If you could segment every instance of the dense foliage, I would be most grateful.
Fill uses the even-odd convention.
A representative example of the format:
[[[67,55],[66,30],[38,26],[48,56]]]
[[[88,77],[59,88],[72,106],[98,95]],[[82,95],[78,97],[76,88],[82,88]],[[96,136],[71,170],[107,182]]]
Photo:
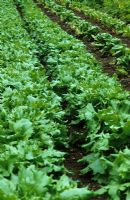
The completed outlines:
[[[36,47],[27,33],[22,26],[22,23],[13,3],[12,0],[0,2],[1,14],[0,18],[1,24],[1,50],[0,89],[1,93],[0,106],[0,131],[1,129],[0,139],[0,200],[26,200],[43,199],[47,200],[54,199],[66,199],[66,192],[68,198],[75,194],[78,196],[87,196],[92,194],[86,188],[76,189],[76,183],[73,183],[65,174],[65,169],[63,163],[65,153],[57,150],[57,146],[67,146],[67,139],[66,128],[63,122],[60,122],[63,120],[64,112],[61,108],[61,99],[52,89],[52,87],[44,70],[36,56],[37,52]]]
[[[113,58],[113,63],[115,63],[116,64],[118,69],[123,68],[121,69],[127,68],[125,69],[129,70],[130,58],[130,48],[127,47],[127,45],[122,43],[119,38],[114,37],[108,33],[102,33],[101,29],[97,26],[93,25],[89,22],[86,21],[75,15],[72,11],[67,9],[62,5],[56,4],[55,2],[51,1],[41,1],[44,2],[46,6],[50,8],[52,11],[60,16],[61,20],[65,21],[66,23],[70,25],[70,26],[75,32],[77,36],[81,36],[85,38],[89,38],[89,41],[91,41],[94,47],[98,49],[102,53],[103,57],[105,55],[111,55]],[[119,28],[120,32],[123,32],[124,29],[123,24],[119,24]],[[78,4],[80,9],[81,9],[80,4]],[[108,18],[105,19],[108,21]],[[112,23],[112,21],[109,22]],[[64,3],[65,5],[65,0]]]
[[[86,0],[81,0],[77,2],[82,2],[83,4],[83,2],[88,5],[92,7],[100,9],[101,11],[105,10],[104,11],[110,14],[114,17],[115,17],[119,18],[123,20],[127,23],[130,23],[130,1],[126,0],[98,0],[90,0],[92,1]]]
[[[50,20],[37,6],[32,0],[1,0],[0,5],[1,12],[0,19],[1,38],[0,43],[1,56],[0,61],[0,91],[1,95],[0,102],[0,128],[1,132],[0,137],[0,200],[86,200],[98,195],[106,194],[110,200],[130,199],[130,144],[129,140],[130,134],[130,93],[122,89],[115,76],[109,77],[103,73],[101,64],[88,52],[83,44],[78,40],[64,32],[58,25]],[[64,165],[65,154],[65,150],[70,145],[74,145],[78,142],[84,150],[84,155],[79,161],[84,163],[85,167],[82,171],[83,174],[92,173],[95,180],[101,185],[101,189],[96,191],[90,191],[87,187],[81,188],[77,188],[77,182],[69,179],[67,170]],[[96,27],[92,27],[89,23],[84,23],[74,16],[62,6],[58,7],[54,1],[39,0],[44,6],[50,7],[63,18],[69,19],[69,23],[77,29],[77,32],[88,34],[87,37],[92,37],[91,32],[100,30]],[[67,126],[77,125],[81,123],[85,125],[83,134],[71,134]],[[95,37],[97,46],[100,41],[100,36],[97,31]],[[103,48],[108,51],[108,46],[104,44]],[[15,7],[19,8],[20,16],[18,12]],[[90,28],[86,33],[86,26]],[[118,45],[122,45],[117,39]]]

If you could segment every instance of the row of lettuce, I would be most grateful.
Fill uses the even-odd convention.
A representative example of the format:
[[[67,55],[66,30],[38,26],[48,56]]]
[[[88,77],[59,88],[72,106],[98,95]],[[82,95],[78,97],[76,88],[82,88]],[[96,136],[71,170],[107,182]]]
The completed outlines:
[[[95,194],[107,193],[110,199],[117,200],[124,198],[128,200],[130,197],[130,179],[129,175],[130,163],[130,151],[129,147],[130,125],[130,115],[129,117],[130,107],[129,92],[122,90],[121,85],[117,82],[115,77],[111,78],[101,72],[102,70],[100,65],[91,54],[87,52],[85,47],[82,43],[66,33],[55,23],[50,20],[32,1],[20,0],[22,1],[15,1],[17,5],[22,9],[24,24],[28,30],[39,51],[39,57],[41,62],[45,63],[48,75],[51,76],[51,82],[53,89],[62,99],[62,103],[64,106],[65,115],[71,120],[70,124],[78,124],[83,121],[85,130],[83,134],[76,134],[72,136],[73,141],[84,144],[83,145],[85,155],[81,160],[87,167],[81,171],[85,174],[93,171],[94,179],[102,185],[102,189]],[[72,194],[69,199],[91,199],[92,192],[89,192],[87,196],[79,190],[79,196],[76,197],[76,193],[71,191],[68,195]]]
[[[1,0],[0,3],[1,12],[0,19],[1,38],[0,43],[1,54],[0,61],[0,91],[1,95],[0,102],[0,171],[0,199],[3,200],[37,200],[35,199],[56,200],[73,199],[72,196],[76,195],[79,200],[81,196],[88,196],[93,194],[86,188],[78,189],[76,182],[71,181],[66,174],[66,170],[63,164],[65,153],[56,149],[68,145],[67,130],[63,122],[64,112],[61,107],[61,98],[53,91],[53,87],[48,80],[48,77],[45,72],[37,57],[37,47],[23,27],[23,25],[19,15],[12,1],[12,0],[5,1]],[[47,51],[47,46],[45,47],[44,51]]]
[[[71,8],[76,10],[81,11],[86,15],[93,19],[98,21],[99,22],[103,24],[107,27],[112,29],[112,31],[120,35],[126,36],[130,37],[130,27],[129,23],[128,25],[123,21],[122,21],[118,18],[114,18],[110,15],[105,12],[101,12],[100,10],[95,9],[92,7],[86,6],[88,5],[87,2],[84,1],[80,2],[82,1],[73,0],[75,1],[70,1],[64,0],[66,1],[59,0],[55,0],[58,2],[62,3],[62,5],[66,5],[67,7],[71,7]],[[115,1],[111,2],[111,7],[112,5],[112,3]],[[120,8],[121,10],[121,5]]]
[[[67,23],[75,32],[76,35],[87,39],[88,40],[92,43],[93,47],[99,50],[103,56],[107,56],[109,55],[113,57],[113,61],[110,61],[116,65],[116,69],[121,72],[127,74],[127,72],[125,72],[125,69],[129,71],[130,59],[130,48],[128,48],[126,44],[123,44],[121,40],[115,37],[114,37],[108,33],[103,33],[101,29],[97,26],[93,25],[89,22],[85,21],[87,20],[82,19],[74,14],[73,11],[70,10],[65,7],[65,6],[58,4],[54,1],[50,0],[51,1],[44,0],[40,0],[41,4],[42,3],[53,12],[60,16],[60,19]]]

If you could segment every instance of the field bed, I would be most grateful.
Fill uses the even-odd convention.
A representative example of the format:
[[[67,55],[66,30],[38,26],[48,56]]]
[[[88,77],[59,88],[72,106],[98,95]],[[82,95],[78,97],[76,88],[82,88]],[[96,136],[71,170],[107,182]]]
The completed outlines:
[[[82,2],[82,3],[74,1],[70,3],[69,2],[65,0],[66,1],[59,0],[55,0],[55,2],[61,3],[63,5],[76,11],[77,11],[87,17],[87,19],[92,20],[92,22],[95,22],[102,26],[106,28],[109,28],[107,29],[111,31],[110,32],[124,38],[125,35],[126,39],[130,38],[130,25],[121,20],[117,18],[113,18],[113,17],[106,13],[104,13],[98,10],[91,8],[84,3],[86,2]]]
[[[1,149],[0,163],[1,161],[0,194],[2,200],[29,200],[41,199],[50,200],[109,200],[107,199],[116,200],[124,199],[129,200],[130,179],[127,172],[130,168],[130,164],[129,160],[130,154],[129,134],[130,126],[130,93],[123,89],[116,76],[110,77],[103,73],[103,67],[99,58],[96,59],[88,49],[92,47],[89,43],[81,42],[69,26],[64,23],[58,16],[53,14],[51,10],[33,0],[9,0],[8,2],[2,1],[0,5],[2,9],[1,21],[2,39],[1,47],[2,51],[1,84],[1,141]],[[8,23],[4,23],[5,18]]]
[[[130,57],[129,53],[130,49],[128,48],[124,45],[120,43],[117,38],[113,38],[108,34],[106,35],[103,33],[100,39],[93,41],[93,37],[94,33],[96,35],[95,29],[97,29],[96,25],[95,27],[90,25],[90,29],[87,36],[84,35],[87,34],[87,28],[83,28],[85,27],[84,21],[83,20],[83,25],[81,28],[80,25],[82,24],[82,20],[80,18],[76,18],[76,22],[75,20],[75,16],[69,11],[64,8],[62,10],[61,6],[58,5],[54,3],[50,4],[44,2],[45,6],[42,5],[44,4],[38,4],[40,8],[46,13],[46,15],[50,17],[53,21],[58,23],[62,28],[64,30],[75,37],[83,42],[89,50],[102,64],[104,68],[104,71],[111,75],[115,73],[116,74],[117,74],[120,81],[128,91],[130,86],[130,81],[129,72],[127,72],[127,70],[129,71],[129,65]],[[115,54],[111,53],[114,46],[115,50],[116,48]],[[71,18],[73,19],[71,20],[66,18],[67,15]],[[98,33],[99,36],[95,36],[98,38],[101,35]],[[64,14],[65,13],[69,12],[68,13],[70,14]],[[38,3],[38,1],[34,1],[36,2]],[[100,40],[102,41],[104,42],[100,42]],[[81,30],[84,29],[84,31]],[[58,12],[56,11],[59,10]]]
[[[72,8],[71,10],[75,13],[75,15],[79,16],[80,17],[83,19],[84,19],[88,21],[93,24],[93,25],[98,26],[102,29],[103,32],[106,32],[119,39],[123,42],[121,43],[126,43],[129,48],[130,46],[130,37],[123,36],[118,34],[115,32],[111,30],[111,28],[105,26],[105,23],[104,25],[100,22],[102,21],[97,21],[96,19],[92,19],[92,18],[86,15],[81,11],[80,10],[76,10]]]

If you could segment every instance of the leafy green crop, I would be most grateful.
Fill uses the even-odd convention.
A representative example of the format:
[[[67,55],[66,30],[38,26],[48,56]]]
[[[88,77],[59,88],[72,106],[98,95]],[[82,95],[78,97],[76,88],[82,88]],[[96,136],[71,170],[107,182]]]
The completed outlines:
[[[48,78],[36,55],[37,53],[37,48],[23,27],[22,22],[16,10],[12,0],[7,1],[1,1],[0,5],[1,9],[1,14],[0,18],[1,22],[1,29],[2,35],[1,40],[2,66],[0,69],[0,90],[1,94],[0,105],[0,156],[0,196],[1,200],[17,200],[22,199],[26,200],[31,199],[40,199],[51,200],[62,199],[61,194],[65,191],[73,189],[78,192],[76,181],[75,183],[65,175],[66,171],[63,164],[65,153],[61,151],[57,150],[57,148],[67,146],[68,137],[66,127],[64,124],[64,112],[61,107],[61,98],[54,92],[51,84],[48,80]],[[88,191],[85,187],[83,192]]]
[[[129,69],[129,65],[130,59],[129,54],[130,48],[126,47],[128,46],[124,44],[123,45],[119,38],[114,37],[108,33],[102,33],[100,28],[97,26],[92,25],[89,21],[88,23],[87,20],[84,20],[74,14],[71,10],[67,9],[65,8],[67,7],[58,4],[52,1],[41,0],[45,5],[45,6],[50,8],[52,11],[60,16],[61,20],[65,21],[66,23],[70,25],[71,28],[75,31],[76,35],[86,38],[91,41],[95,48],[99,49],[102,54],[104,55],[108,55],[108,54],[114,57],[115,60],[114,63],[117,64],[118,68],[126,68],[128,71]]]
[[[92,55],[86,51],[86,49],[82,43],[66,33],[56,24],[49,20],[37,7],[32,1],[20,0],[14,2],[22,7],[23,20],[22,22],[16,10],[12,0],[7,2],[3,1],[0,4],[2,10],[0,18],[2,34],[1,42],[2,56],[2,66],[0,69],[0,90],[1,94],[0,115],[0,173],[0,196],[2,200],[17,200],[21,199],[26,200],[31,199],[60,200],[71,199],[75,200],[86,199],[92,199],[93,196],[99,196],[105,193],[112,199],[129,198],[129,178],[126,171],[129,166],[129,120],[129,92],[122,90],[121,86],[117,81],[115,76],[111,78],[102,73],[101,67]],[[86,166],[82,173],[93,172],[95,180],[102,184],[102,188],[96,191],[90,191],[87,187],[83,188],[77,188],[77,182],[72,180],[66,175],[67,171],[64,166],[65,152],[59,150],[68,146],[71,141],[67,133],[66,122],[69,118],[69,125],[82,123],[83,121],[85,130],[80,139],[77,133],[73,137],[74,141],[80,140],[83,144],[85,154],[82,160]],[[39,60],[46,66],[46,72],[40,64]],[[27,28],[29,35],[26,31],[23,27]],[[49,83],[48,76],[52,78]],[[114,193],[111,187],[115,188]],[[64,104],[66,104],[63,111]]]
[[[98,3],[97,0],[89,2],[90,1],[76,1],[78,0],[72,1],[68,1],[56,0],[59,2],[68,7],[70,7],[82,12],[86,15],[95,20],[96,20],[104,25],[109,28],[112,28],[112,31],[115,32],[120,35],[130,36],[130,30],[129,32],[130,27],[128,22],[129,22],[130,17],[129,14],[129,7],[130,3],[128,1],[114,0],[113,1],[109,0],[102,0],[103,3],[104,1],[104,8],[102,3],[97,4],[95,3]],[[98,5],[98,9],[95,8],[95,5]],[[91,7],[88,6],[90,5]],[[125,21],[122,21],[123,20]],[[127,24],[128,23],[128,26]]]

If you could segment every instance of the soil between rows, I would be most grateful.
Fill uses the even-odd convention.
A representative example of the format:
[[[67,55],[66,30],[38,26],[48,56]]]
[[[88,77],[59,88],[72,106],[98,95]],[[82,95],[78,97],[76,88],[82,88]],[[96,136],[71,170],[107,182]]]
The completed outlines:
[[[64,162],[66,168],[71,172],[73,173],[69,175],[71,176],[70,177],[74,180],[78,181],[79,182],[78,186],[81,187],[86,187],[86,186],[90,189],[95,191],[96,190],[100,188],[100,185],[96,182],[92,180],[93,176],[91,173],[90,173],[86,175],[82,175],[80,171],[86,166],[82,163],[77,161],[82,158],[84,154],[83,149],[82,149],[78,147],[72,147],[67,151],[68,155],[65,160],[65,164]],[[106,196],[102,195],[102,196],[91,198],[91,200],[106,200],[107,198]]]
[[[91,43],[88,39],[81,36],[77,36],[75,32],[66,22],[62,21],[61,20],[59,16],[54,13],[52,13],[52,11],[44,6],[44,5],[40,3],[36,0],[33,1],[37,4],[37,5],[52,21],[57,23],[63,30],[77,39],[83,42],[86,47],[87,51],[88,51],[93,54],[96,59],[101,63],[103,67],[103,71],[109,75],[112,76],[114,74],[116,74],[118,77],[118,79],[122,85],[124,89],[130,91],[130,75],[128,76],[120,74],[118,76],[116,69],[116,65],[111,63],[113,63],[113,57],[109,56],[104,57],[98,50],[93,47]]]

